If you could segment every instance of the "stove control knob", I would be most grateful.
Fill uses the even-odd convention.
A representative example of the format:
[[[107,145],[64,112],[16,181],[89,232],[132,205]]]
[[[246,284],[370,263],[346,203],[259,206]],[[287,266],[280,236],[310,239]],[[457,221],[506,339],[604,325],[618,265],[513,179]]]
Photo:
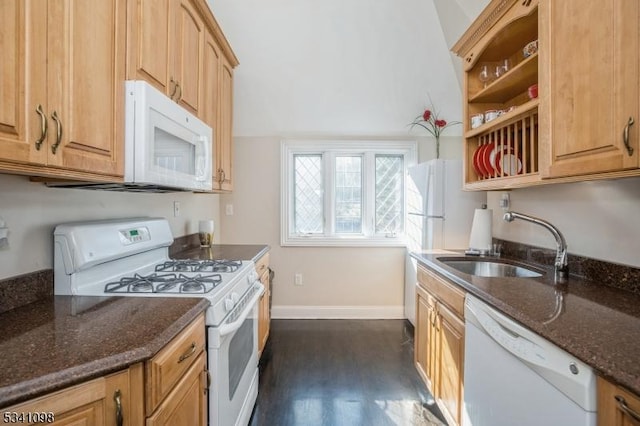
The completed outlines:
[[[240,297],[239,296],[236,292],[232,292],[230,296],[234,304],[235,304],[239,301]]]
[[[234,308],[235,304],[233,300],[230,297],[225,299],[224,303],[226,311],[230,311]]]

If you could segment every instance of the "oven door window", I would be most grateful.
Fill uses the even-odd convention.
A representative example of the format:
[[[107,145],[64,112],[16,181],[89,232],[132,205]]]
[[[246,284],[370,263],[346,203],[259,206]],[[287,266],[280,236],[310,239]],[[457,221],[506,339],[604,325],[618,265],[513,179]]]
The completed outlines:
[[[255,350],[254,345],[254,340],[253,335],[254,329],[253,325],[254,319],[248,317],[239,329],[235,333],[230,342],[229,347],[228,359],[229,365],[229,394],[230,400],[233,400],[236,390],[249,361]]]

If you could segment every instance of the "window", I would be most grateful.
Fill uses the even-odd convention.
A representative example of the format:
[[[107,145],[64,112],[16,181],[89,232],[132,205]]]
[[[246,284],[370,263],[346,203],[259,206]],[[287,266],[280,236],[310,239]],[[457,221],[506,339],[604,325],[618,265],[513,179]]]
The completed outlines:
[[[405,218],[405,181],[407,167],[415,163],[416,142],[380,141],[315,141],[283,141],[282,146],[282,200],[281,245],[311,246],[316,245],[348,246],[365,245],[403,245]]]

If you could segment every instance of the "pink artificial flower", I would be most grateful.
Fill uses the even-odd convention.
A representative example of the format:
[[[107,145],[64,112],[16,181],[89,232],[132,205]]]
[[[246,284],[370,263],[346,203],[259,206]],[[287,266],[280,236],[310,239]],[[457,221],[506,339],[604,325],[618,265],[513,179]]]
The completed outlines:
[[[424,111],[423,116],[423,120],[425,121],[429,121],[429,118],[430,120],[432,114],[430,110],[428,110],[428,109]]]
[[[448,124],[447,123],[445,120],[441,119],[435,121],[435,126],[440,127],[444,127]]]

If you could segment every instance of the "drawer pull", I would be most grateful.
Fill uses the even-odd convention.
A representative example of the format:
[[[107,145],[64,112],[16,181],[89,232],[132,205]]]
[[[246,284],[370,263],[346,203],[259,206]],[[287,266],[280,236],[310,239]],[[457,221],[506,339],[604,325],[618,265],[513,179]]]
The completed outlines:
[[[123,411],[121,397],[121,392],[118,388],[114,393],[114,397],[116,412],[116,425],[118,426],[122,426],[123,424]]]
[[[183,354],[179,357],[178,363],[180,363],[184,361],[190,357],[195,353],[196,347],[196,343],[194,342],[192,342],[188,350]]]
[[[622,411],[636,421],[640,421],[640,414],[635,411],[628,406],[626,401],[622,396],[618,395],[614,397],[617,402],[620,409]]]

